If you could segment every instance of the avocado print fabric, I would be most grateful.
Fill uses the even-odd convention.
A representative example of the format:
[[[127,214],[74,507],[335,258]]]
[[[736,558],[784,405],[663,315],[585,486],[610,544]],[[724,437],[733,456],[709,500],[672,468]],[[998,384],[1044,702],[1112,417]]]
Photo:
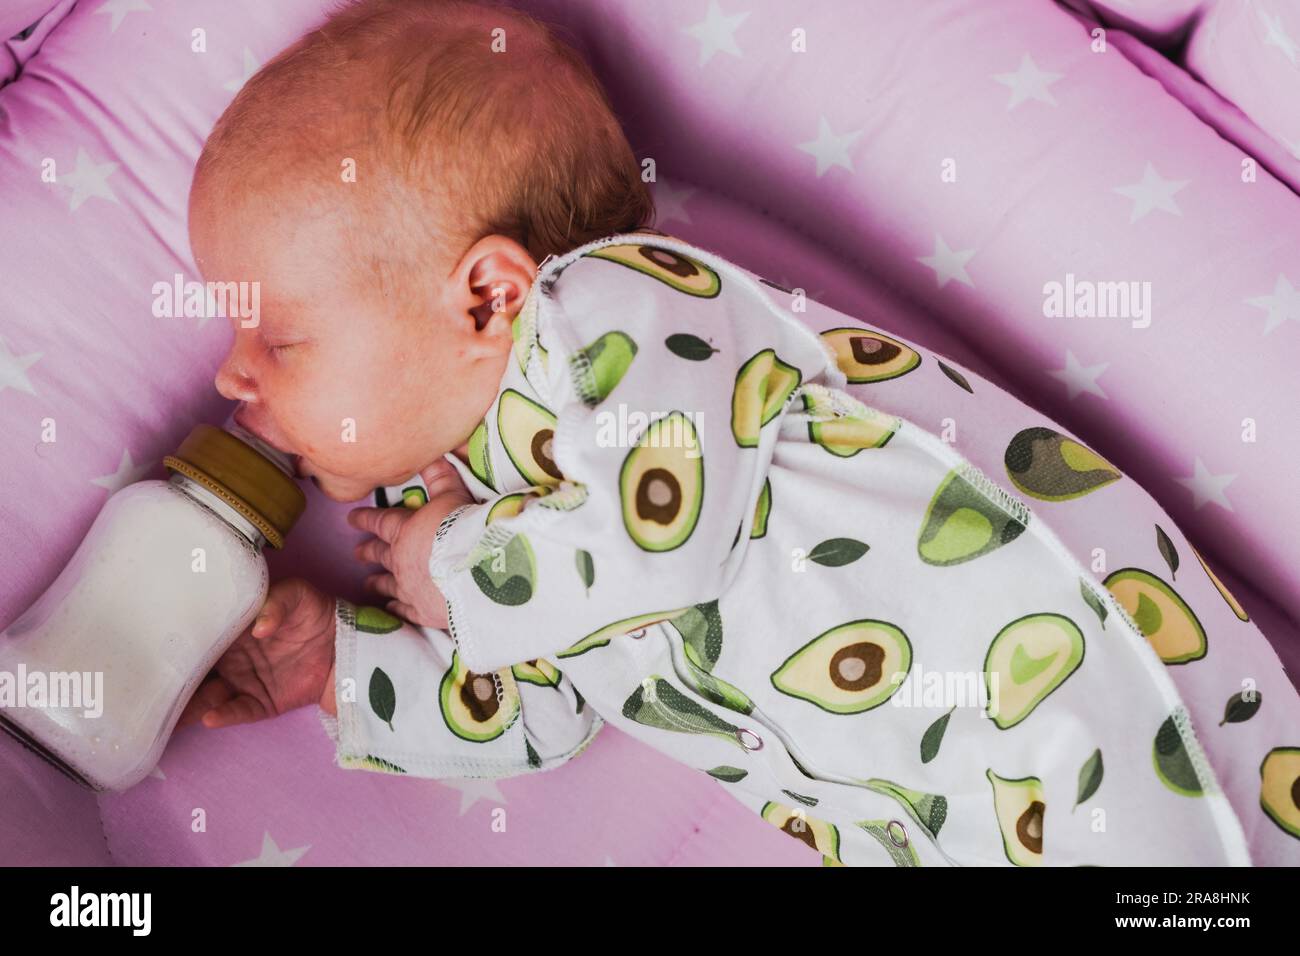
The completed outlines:
[[[356,687],[356,702],[339,700],[340,764],[437,776],[505,775],[549,768],[573,758],[605,721],[712,777],[742,804],[838,866],[1300,864],[1300,702],[1266,640],[1151,496],[1077,439],[981,377],[681,241],[648,230],[601,240],[544,263],[516,322],[514,352],[496,400],[470,442],[469,466],[449,455],[477,499],[442,522],[429,570],[448,600],[452,634],[402,625],[386,634],[359,632],[363,614],[340,602],[338,676]],[[401,486],[383,490],[388,503],[418,506],[421,492]]]

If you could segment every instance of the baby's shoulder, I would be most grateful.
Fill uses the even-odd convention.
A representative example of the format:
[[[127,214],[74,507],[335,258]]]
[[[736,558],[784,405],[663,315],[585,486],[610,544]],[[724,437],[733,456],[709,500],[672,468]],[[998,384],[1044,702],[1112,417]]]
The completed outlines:
[[[541,350],[593,358],[604,352],[635,354],[648,348],[657,359],[698,363],[727,364],[771,348],[786,362],[803,367],[807,379],[819,373],[827,363],[827,353],[813,332],[793,315],[789,300],[793,293],[716,254],[666,234],[646,230],[605,237],[543,262],[531,294],[535,307],[524,325],[534,330]]]

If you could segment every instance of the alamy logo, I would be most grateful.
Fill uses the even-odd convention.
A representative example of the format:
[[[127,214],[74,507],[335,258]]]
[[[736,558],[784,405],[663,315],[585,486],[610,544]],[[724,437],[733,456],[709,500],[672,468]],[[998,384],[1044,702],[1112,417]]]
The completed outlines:
[[[175,273],[172,282],[161,281],[154,283],[152,289],[153,297],[152,314],[159,318],[193,317],[198,318],[215,318],[238,317],[242,328],[256,328],[260,322],[260,283],[256,281],[202,282],[185,280],[182,274]]]
[[[1066,273],[1065,282],[1050,281],[1043,286],[1043,315],[1050,318],[1117,318],[1130,319],[1133,328],[1147,328],[1151,323],[1151,281],[1106,281],[1076,280],[1074,273]]]
[[[32,708],[53,709],[81,709],[85,718],[99,718],[103,712],[103,672],[28,671],[25,664],[19,662],[16,673],[0,669],[0,709]]]
[[[131,927],[135,936],[148,936],[151,930],[151,893],[81,893],[78,885],[73,885],[69,893],[56,893],[51,898],[50,925],[56,927]]]

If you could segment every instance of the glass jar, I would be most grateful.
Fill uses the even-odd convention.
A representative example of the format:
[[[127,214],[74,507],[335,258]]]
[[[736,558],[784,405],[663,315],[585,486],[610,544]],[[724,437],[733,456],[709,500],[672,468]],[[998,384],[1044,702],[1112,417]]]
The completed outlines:
[[[33,605],[0,634],[0,680],[8,672],[15,692],[12,700],[0,696],[0,724],[74,779],[96,790],[127,790],[154,769],[188,700],[215,663],[260,611],[269,585],[263,545],[283,546],[285,536],[306,505],[285,458],[228,422],[226,430],[199,424],[164,465],[173,472],[168,480],[143,480],[112,493],[67,566]]]

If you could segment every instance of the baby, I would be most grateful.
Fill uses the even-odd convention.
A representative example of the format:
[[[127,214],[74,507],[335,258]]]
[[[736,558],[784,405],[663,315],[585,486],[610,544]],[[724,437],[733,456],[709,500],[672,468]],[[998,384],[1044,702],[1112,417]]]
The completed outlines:
[[[365,580],[381,607],[357,607],[295,578],[273,583],[263,611],[189,703],[184,720],[218,728],[319,704],[342,766],[432,777],[503,776],[553,768],[579,754],[606,721],[715,778],[739,801],[838,865],[1300,863],[1299,749],[1300,702],[1266,641],[1202,561],[1171,585],[1154,562],[1199,555],[1146,493],[1050,421],[971,373],[647,226],[654,212],[636,161],[591,70],[544,26],[512,10],[464,2],[366,2],[342,11],[253,76],[215,127],[196,168],[189,215],[195,259],[208,280],[260,280],[262,321],[241,327],[215,381],[243,426],[289,454],[329,498],[354,502],[381,488],[380,506],[353,509],[349,522],[370,534],[355,556],[383,568]],[[939,440],[925,425],[957,420],[961,441]],[[1044,503],[1046,518],[1002,485]],[[1094,548],[1123,562],[1107,573]]]

